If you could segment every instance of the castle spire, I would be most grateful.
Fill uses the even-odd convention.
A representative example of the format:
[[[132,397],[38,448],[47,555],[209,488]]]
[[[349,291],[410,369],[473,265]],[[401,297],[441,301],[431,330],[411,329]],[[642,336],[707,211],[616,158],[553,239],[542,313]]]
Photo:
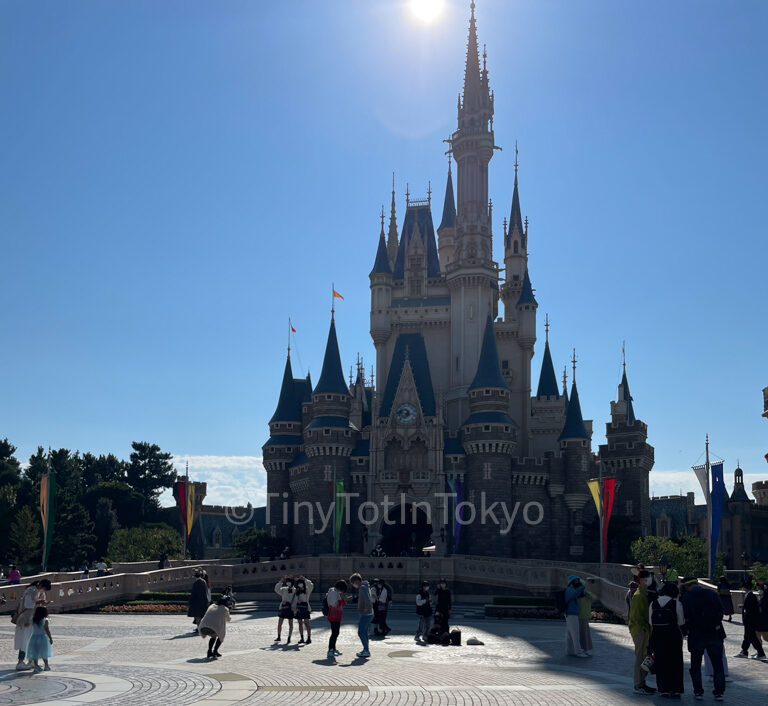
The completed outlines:
[[[320,378],[317,385],[314,390],[313,394],[328,393],[332,394],[347,395],[350,393],[346,383],[341,362],[335,325],[335,321],[332,316],[327,342]]]
[[[559,398],[559,393],[548,341],[548,336],[549,324],[547,315],[545,326],[546,335],[545,340],[545,346],[537,391],[537,397],[541,397],[545,396],[550,397]]]
[[[300,406],[296,404],[290,355],[288,353],[286,360],[281,388],[277,407],[269,423],[278,422],[296,421],[300,423],[301,417]]]
[[[508,385],[503,376],[501,370],[492,319],[490,314],[487,319],[477,371],[469,390],[481,388],[501,388],[508,389]]]
[[[385,240],[384,229],[384,209],[382,205],[381,220],[381,228],[380,232],[377,252],[373,268],[370,275],[381,274],[392,275],[392,270],[390,264],[387,247]]]
[[[475,15],[474,14],[475,4],[473,0],[470,5],[471,13],[467,46],[463,98],[463,105],[464,109],[475,110],[480,107],[480,102],[482,98],[482,85],[479,61]]]
[[[571,393],[568,404],[566,420],[561,434],[558,440],[586,439],[590,439],[583,420],[575,378],[572,383]]]
[[[508,229],[510,237],[517,227],[518,235],[522,239],[525,233],[521,212],[518,185],[518,146],[516,140],[515,147],[515,160],[514,167],[515,171],[512,203]]]
[[[396,258],[398,247],[398,239],[396,213],[395,198],[395,176],[393,171],[392,179],[391,207],[386,250],[389,260],[390,268],[394,267],[394,263]]]
[[[633,424],[636,420],[632,402],[633,399],[630,393],[626,371],[626,366],[624,362],[624,367],[621,382],[619,388],[619,401],[622,401],[626,403],[626,420],[628,424]]]
[[[449,159],[449,165],[442,216],[441,222],[438,231],[444,228],[453,228],[455,225],[456,213],[450,157]]]
[[[525,272],[520,296],[517,302],[517,306],[525,304],[537,304],[533,291],[527,267]]]

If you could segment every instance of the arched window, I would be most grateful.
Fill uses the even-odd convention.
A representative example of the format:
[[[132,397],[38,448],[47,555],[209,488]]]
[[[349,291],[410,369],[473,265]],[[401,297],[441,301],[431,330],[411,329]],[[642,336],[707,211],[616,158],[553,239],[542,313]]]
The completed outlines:
[[[214,548],[220,548],[222,543],[222,534],[221,529],[217,527],[213,530],[212,537],[212,543]]]
[[[513,244],[513,252],[514,254],[518,254],[518,242],[516,239]]]

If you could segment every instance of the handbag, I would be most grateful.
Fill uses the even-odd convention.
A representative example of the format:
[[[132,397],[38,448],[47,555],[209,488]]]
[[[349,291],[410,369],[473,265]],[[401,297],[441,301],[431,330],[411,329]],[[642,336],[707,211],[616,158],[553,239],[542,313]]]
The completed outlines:
[[[642,669],[650,674],[655,674],[655,659],[653,655],[649,654],[643,661],[641,665],[641,669]]]
[[[12,614],[11,619],[11,624],[16,625],[18,621],[18,619],[22,611],[21,612],[22,604],[23,603],[20,599],[19,603],[16,608],[15,612]]]

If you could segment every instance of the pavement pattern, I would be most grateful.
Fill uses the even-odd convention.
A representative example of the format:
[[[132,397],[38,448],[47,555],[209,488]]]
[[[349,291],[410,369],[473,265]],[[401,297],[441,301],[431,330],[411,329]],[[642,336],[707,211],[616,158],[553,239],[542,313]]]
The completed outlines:
[[[344,654],[333,663],[326,659],[328,623],[318,611],[313,621],[312,645],[299,645],[297,629],[289,646],[285,624],[282,643],[274,643],[277,618],[264,612],[234,612],[222,649],[222,658],[211,662],[205,658],[207,642],[191,632],[191,620],[183,616],[71,614],[51,615],[51,630],[54,637],[52,671],[37,674],[15,673],[11,621],[0,623],[0,706],[30,704],[137,706],[149,703],[172,706],[191,704],[226,706],[302,704],[407,706],[426,704],[431,706],[617,704],[646,702],[669,703],[667,699],[634,695],[632,688],[633,647],[626,625],[592,624],[594,654],[588,660],[565,656],[564,622],[541,620],[491,620],[480,618],[476,609],[456,610],[451,625],[462,630],[462,647],[422,646],[413,641],[417,618],[405,607],[392,612],[389,622],[394,630],[385,640],[371,639],[371,659],[356,659],[359,649],[353,605],[347,612],[337,646]],[[730,675],[725,698],[732,703],[765,702],[768,692],[768,663],[732,658],[739,651],[742,629],[737,622],[726,625]],[[682,703],[694,703],[688,672]],[[705,681],[704,703],[712,703],[711,682]],[[483,646],[466,645],[469,637],[478,637]]]

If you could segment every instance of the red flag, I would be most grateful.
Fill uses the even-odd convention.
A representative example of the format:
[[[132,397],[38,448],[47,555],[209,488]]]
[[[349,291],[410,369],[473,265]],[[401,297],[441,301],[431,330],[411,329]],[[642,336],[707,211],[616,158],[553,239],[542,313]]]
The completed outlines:
[[[291,324],[290,329],[291,327],[291,332],[296,333],[296,330]]]
[[[764,459],[765,457],[766,462],[768,462],[768,453],[766,453]]]
[[[615,488],[615,478],[606,478],[603,482],[603,495],[602,499],[603,511],[603,550],[604,554],[603,561],[606,561],[607,553],[607,546],[608,528],[614,500]]]

